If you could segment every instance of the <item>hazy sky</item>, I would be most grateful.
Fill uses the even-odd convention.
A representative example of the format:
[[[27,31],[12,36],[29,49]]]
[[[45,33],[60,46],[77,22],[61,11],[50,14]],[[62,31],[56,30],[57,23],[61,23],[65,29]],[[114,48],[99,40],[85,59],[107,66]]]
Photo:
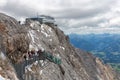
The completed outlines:
[[[0,12],[5,13],[18,19],[18,20],[22,20],[27,17],[33,17],[37,15],[37,13],[40,14],[50,15],[56,18],[56,20],[59,26],[66,34],[73,33],[85,34],[92,33],[120,33],[120,0],[0,0]]]

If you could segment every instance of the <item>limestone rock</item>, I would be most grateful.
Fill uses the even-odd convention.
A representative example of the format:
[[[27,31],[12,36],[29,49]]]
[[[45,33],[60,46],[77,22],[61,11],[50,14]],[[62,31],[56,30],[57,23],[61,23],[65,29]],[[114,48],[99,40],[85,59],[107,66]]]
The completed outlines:
[[[48,24],[42,24],[37,21],[33,21],[31,20],[22,25],[18,23],[15,19],[1,13],[0,14],[0,53],[3,57],[0,57],[0,75],[7,79],[14,80],[18,80],[16,79],[23,80],[120,80],[120,75],[115,71],[111,68],[111,66],[104,64],[100,59],[95,57],[91,54],[89,53],[75,48],[70,44],[68,36],[65,35],[57,26]],[[33,49],[36,51],[40,49],[50,53],[55,56],[60,58],[62,60],[62,64],[58,65],[48,60],[29,61],[29,64],[29,65],[24,66],[25,68],[24,70],[23,65],[24,64],[28,64],[28,63],[24,63],[24,57],[23,59],[24,54]],[[10,74],[10,70],[11,72],[13,74]]]

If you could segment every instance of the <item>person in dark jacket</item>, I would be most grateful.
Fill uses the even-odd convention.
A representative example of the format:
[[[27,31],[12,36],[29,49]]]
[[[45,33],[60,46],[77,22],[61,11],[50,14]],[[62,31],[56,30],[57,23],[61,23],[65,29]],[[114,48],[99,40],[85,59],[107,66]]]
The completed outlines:
[[[31,60],[32,56],[31,51],[28,51],[28,55]]]
[[[31,50],[31,53],[34,57],[35,54],[35,50]]]
[[[40,48],[37,52],[38,56],[40,60],[45,60],[44,50],[43,52]]]
[[[25,56],[27,55],[24,55],[24,59],[25,61],[27,57]]]

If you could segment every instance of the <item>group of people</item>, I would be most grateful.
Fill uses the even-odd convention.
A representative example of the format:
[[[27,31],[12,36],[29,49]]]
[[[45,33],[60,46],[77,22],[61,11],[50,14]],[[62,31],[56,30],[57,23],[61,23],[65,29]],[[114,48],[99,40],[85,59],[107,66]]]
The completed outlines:
[[[40,49],[37,51],[36,52],[33,48],[33,50],[31,50],[26,53],[25,53],[23,57],[24,57],[24,60],[28,62],[28,60],[38,61],[39,60],[45,60],[46,59],[50,61],[55,63],[56,64],[61,64],[61,59],[57,57],[55,57],[52,53],[48,52],[45,51]],[[28,63],[27,62],[27,64],[28,64]]]
[[[24,57],[24,60],[28,60],[31,59],[36,56],[36,57],[40,58],[45,56],[44,55],[43,53],[45,52],[40,49],[37,51],[33,50],[29,51],[26,53],[25,53],[23,57]]]

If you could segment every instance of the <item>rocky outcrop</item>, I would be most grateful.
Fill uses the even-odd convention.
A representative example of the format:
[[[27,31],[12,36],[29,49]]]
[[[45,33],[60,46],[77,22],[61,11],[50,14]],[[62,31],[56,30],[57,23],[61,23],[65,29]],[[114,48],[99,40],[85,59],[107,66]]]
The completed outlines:
[[[16,73],[11,63],[12,60],[9,60],[8,55],[10,55],[6,53],[9,53],[10,50],[10,53],[12,49],[13,51],[13,48],[11,44],[10,43],[11,37],[12,39],[11,34],[12,36],[14,32],[15,34],[15,30],[13,30],[17,28],[14,28],[12,31],[12,29],[16,24],[16,26],[18,25],[14,22],[18,22],[16,20],[12,18],[0,13],[0,75],[2,75],[5,79],[6,80],[11,79],[9,80],[15,79],[13,80],[18,80],[17,75],[16,77]],[[17,34],[17,31],[16,32]]]
[[[17,76],[20,80],[24,79],[22,80],[120,80],[120,78],[119,76],[109,65],[103,64],[101,60],[95,57],[91,54],[87,52],[74,48],[69,42],[69,40],[68,36],[65,36],[63,32],[58,27],[53,25],[54,24],[41,24],[37,21],[33,21],[31,20],[27,21],[24,25],[20,25],[15,19],[1,13],[0,14],[0,46],[1,54],[5,56],[6,58],[3,60],[2,58],[4,57],[0,57],[0,62],[8,63],[6,64],[0,64],[0,70],[0,75],[8,79],[15,80],[17,80]],[[62,64],[58,65],[46,59],[44,60],[30,61],[29,63],[25,63],[25,67],[23,67],[24,61],[23,55],[32,50],[36,51],[40,50],[38,49],[44,50],[47,52],[52,53],[52,55],[62,59]],[[11,71],[14,75],[10,75],[13,76],[15,76],[11,79],[9,76],[7,72],[7,71]],[[6,68],[9,66],[10,69]],[[4,72],[4,74],[2,73],[1,72]]]

